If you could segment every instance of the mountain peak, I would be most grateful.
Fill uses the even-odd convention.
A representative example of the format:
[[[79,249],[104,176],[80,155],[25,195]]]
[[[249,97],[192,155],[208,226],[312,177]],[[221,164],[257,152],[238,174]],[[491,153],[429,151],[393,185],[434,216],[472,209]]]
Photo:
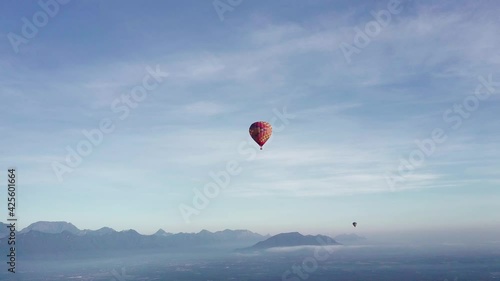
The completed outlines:
[[[99,235],[105,235],[110,234],[116,232],[114,229],[107,227],[103,227],[99,229],[91,232],[94,234]]]
[[[319,235],[314,236],[312,235],[303,235],[298,232],[291,232],[287,233],[281,233],[271,237],[266,240],[257,243],[251,247],[244,250],[260,250],[278,247],[308,246],[336,245],[340,245],[335,240],[327,236]]]
[[[287,236],[291,237],[295,236],[296,237],[303,237],[303,235],[301,233],[297,232],[290,232],[286,233],[281,233],[274,236],[280,237],[284,237]]]
[[[59,233],[66,231],[73,234],[78,235],[82,234],[82,231],[72,224],[68,222],[62,221],[40,221],[31,224],[27,227],[20,231],[20,233],[26,233],[33,230],[45,233],[50,233],[54,234]]]
[[[121,231],[121,233],[125,233],[131,235],[139,235],[141,234],[136,231],[137,230],[132,229],[128,229],[130,230],[125,230]]]
[[[172,233],[168,233],[162,229],[160,228],[157,232],[152,235],[161,236],[168,236],[173,235]]]

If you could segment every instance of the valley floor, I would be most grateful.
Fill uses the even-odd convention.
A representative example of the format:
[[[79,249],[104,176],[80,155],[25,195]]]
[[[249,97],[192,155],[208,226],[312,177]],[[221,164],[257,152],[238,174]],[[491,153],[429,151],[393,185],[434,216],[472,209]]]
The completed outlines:
[[[336,246],[324,252],[320,261],[313,248],[280,249],[263,253],[244,254],[232,253],[202,253],[168,254],[160,253],[109,257],[69,259],[53,257],[37,258],[19,257],[16,274],[7,273],[7,268],[0,273],[0,280],[32,281],[45,280],[58,281],[67,280],[140,281],[161,280],[183,281],[230,280],[246,281],[255,280],[288,280],[292,281],[307,280],[383,280],[387,281],[436,280],[442,281],[483,280],[500,280],[500,245],[486,245],[482,247],[455,246],[432,247],[372,246]]]

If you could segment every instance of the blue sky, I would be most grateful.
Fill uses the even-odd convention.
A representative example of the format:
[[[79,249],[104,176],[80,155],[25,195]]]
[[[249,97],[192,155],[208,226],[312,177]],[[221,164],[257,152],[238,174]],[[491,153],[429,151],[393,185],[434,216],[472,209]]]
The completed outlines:
[[[357,220],[364,233],[379,233],[396,228],[410,231],[443,228],[480,229],[495,226],[497,231],[500,220],[500,159],[499,82],[495,91],[457,124],[457,113],[449,113],[456,121],[445,120],[443,114],[473,96],[482,76],[500,82],[499,2],[493,1],[442,1],[436,4],[423,1],[401,1],[399,13],[347,61],[340,44],[354,45],[357,32],[375,19],[370,11],[387,10],[388,1],[245,1],[225,13],[222,22],[211,1],[72,1],[59,7],[59,11],[15,52],[8,34],[22,35],[23,16],[30,20],[41,8],[36,1],[3,1],[0,5],[3,14],[0,20],[0,88],[2,119],[0,125],[0,168],[17,167],[19,176],[18,214],[21,227],[40,220],[68,220],[83,230],[109,226],[119,230],[134,228],[145,234],[161,228],[171,232],[246,228],[263,234],[290,231],[332,234],[352,231],[350,223]],[[208,173],[223,171],[229,161],[237,161],[242,172],[230,178],[230,184],[188,223],[184,221],[178,206],[192,204],[194,191],[213,181]],[[81,130],[93,130],[106,118],[113,120],[115,127],[72,172],[59,181],[51,165],[65,162],[67,146],[74,147],[85,138]],[[415,141],[429,138],[435,129],[442,129],[448,138],[395,188],[390,189],[385,176],[396,172],[401,162],[417,149]],[[142,83],[149,65],[169,74],[124,120],[110,108],[112,103]],[[274,118],[280,128],[260,152],[250,139],[247,127],[256,120],[270,121],[283,108],[295,117],[284,125]],[[240,143],[258,156],[251,160],[237,150]],[[6,207],[4,195],[0,205]]]

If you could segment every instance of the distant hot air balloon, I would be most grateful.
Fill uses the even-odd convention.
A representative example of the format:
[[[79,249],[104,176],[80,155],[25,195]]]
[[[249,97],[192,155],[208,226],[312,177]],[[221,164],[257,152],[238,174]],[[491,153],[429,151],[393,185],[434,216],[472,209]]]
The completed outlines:
[[[352,224],[355,228],[357,226],[357,222],[353,222]]]
[[[255,142],[259,145],[262,151],[262,147],[270,137],[272,133],[272,126],[267,122],[261,121],[253,123],[250,127],[249,130],[250,135]]]

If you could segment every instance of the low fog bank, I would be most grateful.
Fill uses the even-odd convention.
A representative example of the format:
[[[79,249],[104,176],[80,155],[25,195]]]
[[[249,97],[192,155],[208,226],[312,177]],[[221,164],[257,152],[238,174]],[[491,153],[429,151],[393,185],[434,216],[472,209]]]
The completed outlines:
[[[399,229],[395,229],[384,232],[370,233],[364,233],[361,231],[355,234],[368,238],[356,244],[373,245],[413,245],[417,246],[434,245],[452,245],[482,246],[496,246],[500,247],[500,227],[485,227],[463,228],[458,227],[454,228],[442,227],[444,228],[412,230]]]

